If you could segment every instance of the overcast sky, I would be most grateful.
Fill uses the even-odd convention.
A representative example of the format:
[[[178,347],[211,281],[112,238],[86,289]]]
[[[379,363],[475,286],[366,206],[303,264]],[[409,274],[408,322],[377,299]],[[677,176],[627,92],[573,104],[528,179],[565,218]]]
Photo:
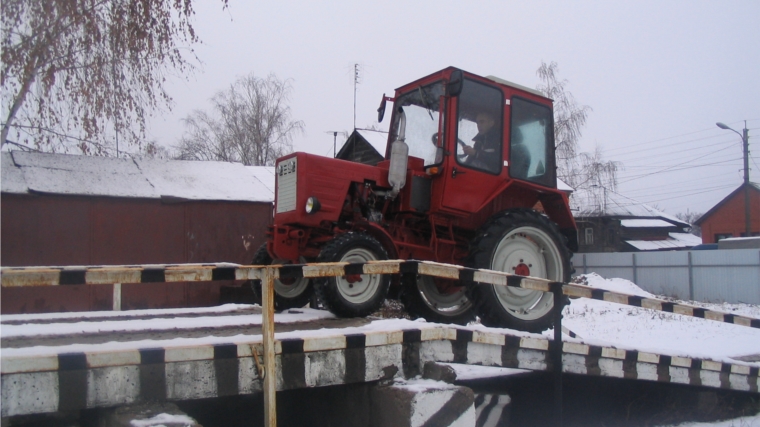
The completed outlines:
[[[184,131],[180,120],[195,109],[207,109],[214,93],[229,86],[236,78],[252,72],[262,77],[272,72],[282,79],[292,79],[292,117],[305,122],[306,133],[294,139],[295,150],[332,156],[334,131],[350,131],[353,127],[353,64],[360,64],[360,81],[357,94],[357,127],[373,125],[381,96],[408,82],[451,65],[481,75],[494,75],[534,88],[539,82],[535,72],[542,62],[557,61],[561,76],[579,103],[593,107],[583,134],[581,149],[586,152],[601,146],[606,159],[621,162],[619,194],[657,206],[670,214],[689,211],[704,212],[742,183],[741,137],[715,126],[719,120],[740,131],[747,119],[751,151],[760,141],[760,1],[472,1],[468,2],[440,1],[327,2],[230,0],[226,11],[217,0],[196,1],[196,29],[204,43],[195,50],[203,65],[189,81],[175,80],[168,87],[176,102],[173,111],[151,121],[150,136],[165,145],[175,145]],[[750,162],[752,180],[760,181],[760,147]]]

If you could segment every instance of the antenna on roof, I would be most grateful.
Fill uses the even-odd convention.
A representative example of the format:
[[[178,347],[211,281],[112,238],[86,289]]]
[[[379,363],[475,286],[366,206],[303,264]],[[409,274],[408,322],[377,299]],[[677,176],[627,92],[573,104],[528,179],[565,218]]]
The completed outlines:
[[[359,64],[355,62],[354,67],[354,93],[353,116],[353,128],[356,129],[356,96],[357,86],[359,82],[360,77],[359,76]]]

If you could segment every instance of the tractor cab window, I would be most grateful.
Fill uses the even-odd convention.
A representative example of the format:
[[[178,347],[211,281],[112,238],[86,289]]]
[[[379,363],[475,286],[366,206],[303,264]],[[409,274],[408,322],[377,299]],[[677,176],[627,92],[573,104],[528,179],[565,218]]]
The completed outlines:
[[[423,159],[425,166],[439,163],[441,159],[436,159],[437,148],[440,144],[438,134],[440,117],[441,97],[444,93],[444,88],[442,82],[431,85],[421,87],[398,97],[395,102],[395,108],[403,108],[406,118],[405,141],[409,148],[409,155]],[[398,136],[399,115],[395,113],[391,142]]]
[[[551,108],[526,100],[514,97],[511,101],[511,125],[510,148],[510,177],[530,181],[549,187],[556,187],[553,136],[553,118]]]
[[[462,91],[458,99],[457,149],[456,147],[457,162],[468,167],[495,174],[500,173],[503,161],[502,149],[503,143],[503,93],[497,88],[466,79],[465,78]]]

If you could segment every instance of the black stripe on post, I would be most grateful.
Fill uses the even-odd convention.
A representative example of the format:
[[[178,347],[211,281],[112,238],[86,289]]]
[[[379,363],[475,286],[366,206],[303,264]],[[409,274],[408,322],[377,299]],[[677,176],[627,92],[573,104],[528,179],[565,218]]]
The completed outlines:
[[[400,269],[400,273],[403,274],[417,274],[418,272],[419,262],[415,261],[407,261],[400,263],[399,267]]]
[[[291,338],[289,339],[285,339],[281,340],[282,354],[290,354],[303,353],[304,349],[304,340],[296,338]]]
[[[727,323],[735,323],[734,321],[735,315],[731,314],[723,314],[724,322]]]
[[[344,267],[345,275],[359,275],[364,274],[364,269],[363,271],[364,263],[351,263],[349,264],[348,264]]]
[[[592,289],[591,293],[592,295],[592,299],[600,300],[604,300],[604,296],[607,292],[607,291],[599,289]]]
[[[156,283],[165,282],[165,269],[143,269],[141,272],[141,283]]]
[[[514,287],[520,287],[520,286],[522,282],[523,276],[511,275],[507,277],[507,286]]]
[[[226,396],[237,395],[239,390],[238,381],[239,360],[237,356],[237,344],[220,344],[214,346],[214,368],[217,386],[217,396]]]
[[[472,331],[466,330],[456,329],[456,340],[451,343],[454,361],[454,363],[467,363],[468,357],[467,358],[468,343],[472,341],[473,334]]]
[[[754,328],[760,328],[760,319],[751,319],[750,322],[750,326]]]
[[[350,334],[346,336],[346,349],[344,350],[345,364],[344,383],[365,382],[366,364],[366,335],[362,334]]]
[[[234,267],[217,267],[212,270],[212,281],[235,280],[235,273],[237,269]]]
[[[749,376],[752,377],[756,377],[760,376],[760,368],[756,367],[750,367],[750,371]]]
[[[467,268],[465,269],[461,269],[459,272],[459,277],[460,281],[466,282],[469,284],[474,282],[474,275],[476,270]]]
[[[693,315],[694,317],[703,318],[705,317],[705,314],[706,310],[702,308],[693,308]]]
[[[345,336],[346,340],[346,348],[350,349],[357,348],[362,348],[366,347],[366,335],[362,334],[349,334]]]
[[[139,351],[141,358],[141,365],[154,364],[161,364],[165,362],[165,349],[161,348],[153,348],[151,349],[140,349]]]
[[[166,399],[166,384],[165,359],[165,350],[162,348],[154,348],[150,349],[143,349],[139,350],[141,359],[139,368],[140,386],[140,398],[144,401],[162,401]]]
[[[675,304],[670,302],[661,302],[662,310],[662,311],[667,312],[673,312],[673,307],[674,309]]]
[[[87,369],[87,364],[86,355],[83,353],[66,353],[58,355],[59,371],[82,370]]]
[[[722,363],[721,366],[721,372],[730,374],[731,372],[731,364],[727,363]]]
[[[628,303],[630,306],[641,307],[642,305],[642,301],[644,298],[640,296],[629,296],[628,299]]]
[[[405,378],[411,378],[421,374],[420,358],[421,332],[420,330],[403,330],[402,357],[402,367]]]
[[[520,349],[520,337],[506,335],[505,338],[505,344],[502,348],[501,361],[503,367],[514,368],[518,368],[519,366],[518,353]]]
[[[86,284],[85,275],[86,277],[86,270],[61,270],[59,277],[59,285],[81,285]]]
[[[279,268],[279,273],[280,279],[298,279],[303,278],[303,266],[299,265],[285,265]]]

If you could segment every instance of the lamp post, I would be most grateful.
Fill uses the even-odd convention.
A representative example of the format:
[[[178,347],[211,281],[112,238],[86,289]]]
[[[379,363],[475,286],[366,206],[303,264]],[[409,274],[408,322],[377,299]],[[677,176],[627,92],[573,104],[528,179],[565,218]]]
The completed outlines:
[[[733,129],[721,122],[717,122],[716,124],[719,128],[732,131],[738,134],[742,139],[743,144],[744,166],[744,185],[745,189],[744,193],[745,197],[745,237],[750,237],[751,235],[750,203],[749,172],[749,137],[746,122],[742,133],[739,132]]]

